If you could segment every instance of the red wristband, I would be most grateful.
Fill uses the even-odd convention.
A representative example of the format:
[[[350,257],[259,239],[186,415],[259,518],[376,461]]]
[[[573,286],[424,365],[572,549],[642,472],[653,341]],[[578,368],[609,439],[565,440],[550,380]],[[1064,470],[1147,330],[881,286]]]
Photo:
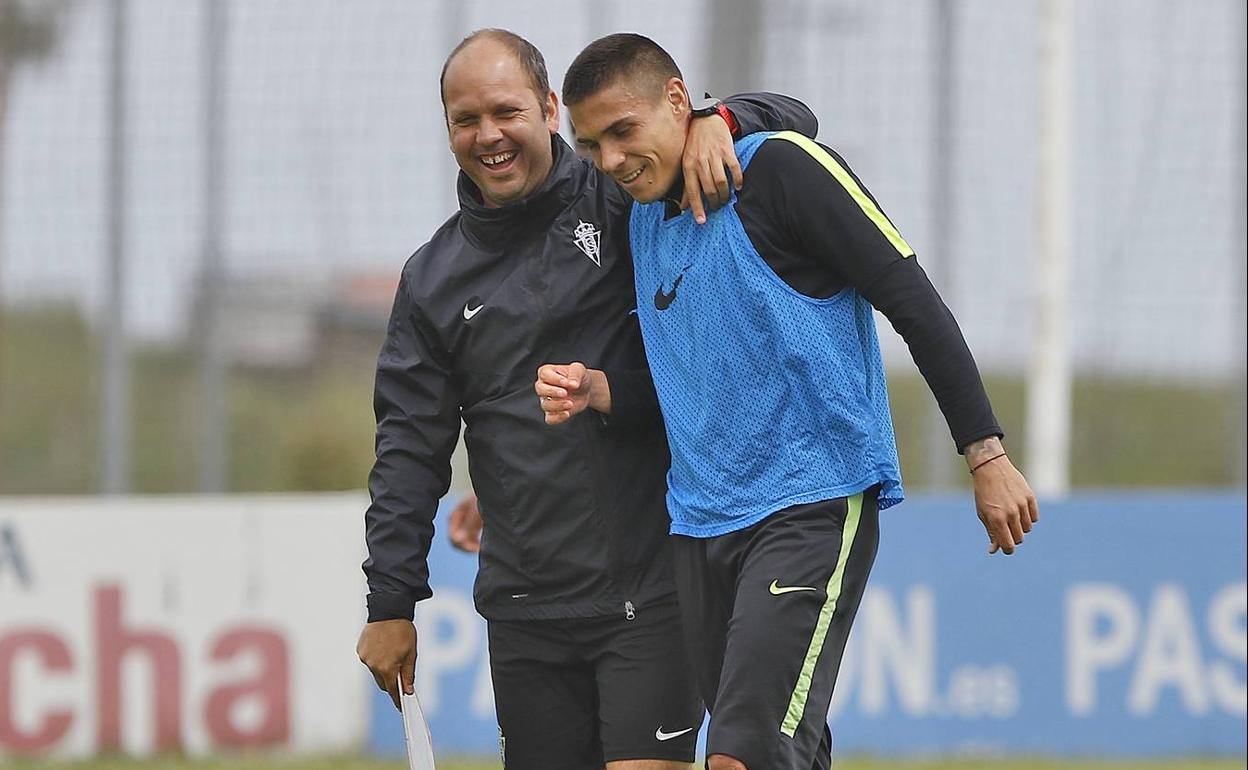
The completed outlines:
[[[739,134],[739,126],[731,111],[723,102],[719,102],[716,106],[716,110],[726,123],[733,138],[738,138]]]

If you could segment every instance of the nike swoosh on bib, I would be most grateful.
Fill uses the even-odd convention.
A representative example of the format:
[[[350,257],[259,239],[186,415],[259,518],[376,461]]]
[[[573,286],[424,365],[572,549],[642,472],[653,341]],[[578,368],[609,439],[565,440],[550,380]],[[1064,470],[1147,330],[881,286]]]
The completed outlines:
[[[463,314],[464,320],[471,320],[485,306],[474,296],[464,307]],[[469,307],[476,301],[477,305],[475,308]]]
[[[677,731],[668,733],[663,731],[662,725],[655,731],[655,738],[660,741],[665,741],[670,740],[690,732],[694,729],[690,727]]]
[[[655,308],[660,311],[666,310],[675,301],[678,287],[683,279],[683,273],[675,279],[672,285],[672,289],[670,293],[664,292],[662,282],[658,287],[654,299]]]

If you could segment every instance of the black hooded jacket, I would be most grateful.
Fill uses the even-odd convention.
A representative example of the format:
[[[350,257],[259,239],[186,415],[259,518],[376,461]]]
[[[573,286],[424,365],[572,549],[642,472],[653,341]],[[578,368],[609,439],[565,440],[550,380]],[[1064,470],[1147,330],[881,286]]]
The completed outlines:
[[[458,186],[460,209],[409,259],[402,272],[375,378],[376,461],[369,478],[371,501],[366,518],[369,621],[413,617],[414,603],[430,596],[427,560],[438,502],[450,485],[450,462],[462,420],[472,482],[485,524],[474,596],[478,611],[488,619],[511,620],[623,615],[675,593],[666,541],[669,522],[663,497],[669,457],[659,409],[646,364],[637,317],[627,228],[631,197],[554,136],[554,166],[545,184],[525,202],[500,208],[485,208],[474,184],[461,172]],[[574,361],[606,371],[612,394],[612,414],[607,420],[590,410],[559,426],[546,426],[533,387],[539,365]],[[783,96],[758,94],[728,100],[740,131],[794,129],[813,137],[817,122],[806,106]]]

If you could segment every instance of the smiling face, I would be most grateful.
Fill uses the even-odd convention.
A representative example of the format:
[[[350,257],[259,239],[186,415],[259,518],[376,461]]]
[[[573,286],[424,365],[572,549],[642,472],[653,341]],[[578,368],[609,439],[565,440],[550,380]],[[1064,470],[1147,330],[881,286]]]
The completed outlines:
[[[569,108],[577,133],[577,144],[589,150],[596,166],[616,179],[633,198],[642,203],[658,201],[676,182],[681,172],[681,163],[690,111],[689,99],[684,83],[678,78],[670,78],[657,90],[649,79],[621,77],[609,85],[582,99]]]
[[[448,64],[443,82],[443,95],[451,148],[459,166],[479,188],[485,205],[495,207],[521,201],[542,186],[554,165],[550,138],[559,128],[557,97],[552,90],[539,98],[530,79],[514,54],[496,40],[483,39],[465,47]]]

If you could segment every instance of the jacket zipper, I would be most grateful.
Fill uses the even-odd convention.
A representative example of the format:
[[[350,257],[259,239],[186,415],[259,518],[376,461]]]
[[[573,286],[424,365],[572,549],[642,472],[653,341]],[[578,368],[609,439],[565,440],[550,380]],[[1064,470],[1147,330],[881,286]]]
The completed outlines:
[[[625,601],[624,603],[625,617],[627,621],[631,621],[635,619],[636,615],[635,607],[631,601]]]

